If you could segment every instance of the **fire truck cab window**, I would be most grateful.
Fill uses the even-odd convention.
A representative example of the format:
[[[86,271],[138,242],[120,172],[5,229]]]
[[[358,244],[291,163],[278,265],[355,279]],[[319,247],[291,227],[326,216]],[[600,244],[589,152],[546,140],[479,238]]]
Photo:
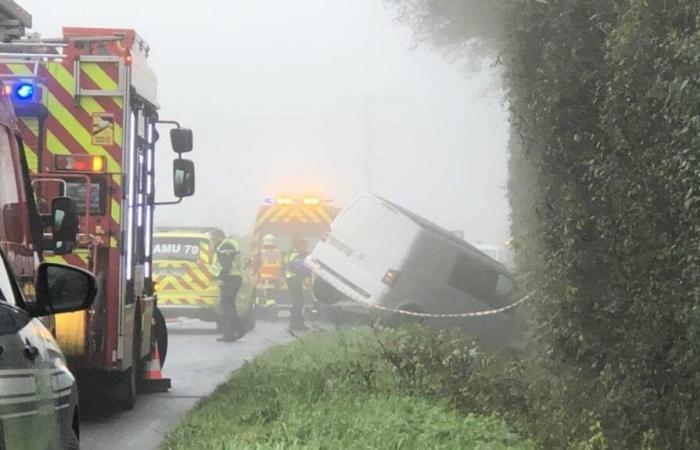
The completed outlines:
[[[65,187],[65,191],[64,195],[74,200],[79,214],[85,214],[86,210],[86,192],[88,184],[84,181],[80,180],[76,181],[67,180]],[[104,213],[104,197],[103,192],[104,190],[103,183],[97,182],[91,183],[90,196],[90,214],[100,215]]]

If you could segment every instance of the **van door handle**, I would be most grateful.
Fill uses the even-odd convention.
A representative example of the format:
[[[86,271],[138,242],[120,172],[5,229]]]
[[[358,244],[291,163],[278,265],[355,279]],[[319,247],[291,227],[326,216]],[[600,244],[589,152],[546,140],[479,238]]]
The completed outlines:
[[[39,350],[36,346],[32,345],[29,339],[25,339],[25,346],[23,349],[23,353],[26,359],[33,361],[37,358],[39,354]]]

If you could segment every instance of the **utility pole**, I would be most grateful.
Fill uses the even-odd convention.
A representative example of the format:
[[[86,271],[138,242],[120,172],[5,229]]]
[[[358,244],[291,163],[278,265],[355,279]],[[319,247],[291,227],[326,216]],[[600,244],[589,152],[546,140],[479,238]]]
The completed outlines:
[[[366,95],[364,105],[364,112],[363,116],[364,122],[364,149],[363,172],[364,189],[368,192],[372,192],[372,159],[371,131],[370,108],[370,99]]]

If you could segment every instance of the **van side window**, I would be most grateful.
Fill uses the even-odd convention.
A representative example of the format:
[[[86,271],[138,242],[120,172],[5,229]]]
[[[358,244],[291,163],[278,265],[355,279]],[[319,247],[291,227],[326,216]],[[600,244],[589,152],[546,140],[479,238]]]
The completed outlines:
[[[466,293],[480,300],[490,300],[494,295],[497,283],[498,273],[492,269],[486,266],[476,259],[465,255],[459,255],[448,281],[449,285]]]
[[[499,274],[496,286],[496,295],[501,298],[509,296],[515,291],[515,284],[511,278],[503,274]]]

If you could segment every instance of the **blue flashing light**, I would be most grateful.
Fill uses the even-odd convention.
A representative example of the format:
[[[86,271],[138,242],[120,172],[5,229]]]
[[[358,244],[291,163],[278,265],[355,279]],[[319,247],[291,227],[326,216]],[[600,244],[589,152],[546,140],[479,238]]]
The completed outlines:
[[[264,203],[269,204],[271,205],[276,203],[275,198],[271,197],[269,197],[264,199]]]
[[[29,83],[19,83],[15,88],[15,94],[19,100],[27,100],[32,98],[34,94],[35,89],[33,85]]]

